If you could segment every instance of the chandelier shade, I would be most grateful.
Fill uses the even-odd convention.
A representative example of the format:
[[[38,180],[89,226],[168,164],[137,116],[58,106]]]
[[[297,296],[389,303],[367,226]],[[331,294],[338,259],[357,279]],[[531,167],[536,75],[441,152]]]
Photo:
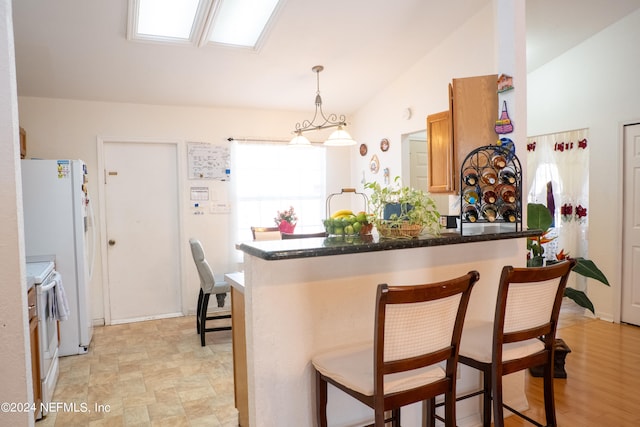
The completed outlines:
[[[330,146],[342,146],[353,145],[357,144],[343,128],[346,127],[346,119],[344,115],[331,114],[327,117],[322,109],[322,100],[320,95],[319,80],[319,73],[325,68],[321,65],[316,65],[311,70],[317,74],[317,90],[315,100],[315,112],[312,120],[306,120],[297,123],[293,132],[295,135],[289,144],[298,146],[311,145],[310,141],[301,133],[315,130],[319,130],[338,127],[323,144]]]
[[[289,145],[294,146],[311,146],[311,143],[309,139],[304,136],[300,133],[296,133],[296,135],[289,143]]]
[[[325,145],[330,146],[345,146],[354,145],[356,142],[352,138],[348,132],[344,130],[342,126],[339,126],[338,129],[331,133],[329,137],[324,143]]]

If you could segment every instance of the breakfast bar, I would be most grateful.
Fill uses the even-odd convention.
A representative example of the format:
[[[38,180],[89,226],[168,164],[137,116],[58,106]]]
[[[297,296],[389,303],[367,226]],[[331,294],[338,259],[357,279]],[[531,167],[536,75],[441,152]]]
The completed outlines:
[[[315,387],[311,357],[330,348],[373,340],[375,293],[377,285],[383,283],[394,285],[428,283],[460,276],[471,270],[479,270],[480,278],[473,291],[466,318],[492,320],[500,271],[505,265],[524,266],[526,258],[526,237],[540,235],[539,230],[502,232],[498,230],[466,236],[454,232],[435,237],[420,237],[412,239],[384,239],[377,236],[311,238],[240,243],[237,247],[244,253],[244,272],[225,276],[232,286],[233,336],[235,395],[241,426],[315,426]],[[372,419],[372,410],[330,388],[328,398],[329,425],[352,425]],[[519,372],[505,380],[505,401],[516,409],[525,409],[527,405],[524,389],[524,373]],[[479,397],[459,402],[457,417],[459,426],[479,425],[480,417]],[[479,373],[459,365],[458,394],[478,389],[480,385]],[[422,426],[422,408],[419,403],[402,409],[403,427]]]

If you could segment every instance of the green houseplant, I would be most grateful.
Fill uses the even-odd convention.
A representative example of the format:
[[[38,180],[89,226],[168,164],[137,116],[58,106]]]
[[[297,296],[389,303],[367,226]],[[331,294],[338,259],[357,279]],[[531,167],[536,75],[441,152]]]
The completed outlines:
[[[544,262],[544,244],[552,240],[549,235],[553,219],[547,207],[543,204],[529,203],[527,206],[527,227],[530,229],[536,229],[543,230],[542,235],[529,238],[527,242],[528,255],[527,266],[542,266]],[[610,286],[606,277],[593,261],[580,257],[576,258],[577,263],[573,270],[576,273],[596,280],[608,286]],[[589,310],[595,315],[594,307],[591,301],[588,297],[585,292],[572,288],[565,288],[564,296],[570,298],[580,306]],[[562,250],[558,256],[559,260],[567,257]]]
[[[433,235],[439,235],[441,230],[440,217],[435,202],[431,196],[424,191],[401,185],[399,176],[396,176],[392,185],[382,186],[377,182],[370,182],[365,184],[365,188],[372,191],[370,197],[373,221],[381,236],[385,237],[408,238],[414,237],[424,231]]]

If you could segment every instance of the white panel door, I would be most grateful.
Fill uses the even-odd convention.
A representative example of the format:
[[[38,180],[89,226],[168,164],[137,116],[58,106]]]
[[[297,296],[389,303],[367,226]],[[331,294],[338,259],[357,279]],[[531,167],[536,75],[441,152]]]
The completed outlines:
[[[623,262],[621,321],[640,326],[640,123],[635,125],[625,126],[624,143],[624,174],[623,197]]]
[[[168,143],[104,142],[105,184],[105,215],[107,248],[109,309],[111,324],[181,315],[180,262],[178,199],[177,145]]]
[[[422,190],[426,192],[428,191],[428,169],[427,146],[426,140],[418,140],[410,139],[410,186],[414,188]]]

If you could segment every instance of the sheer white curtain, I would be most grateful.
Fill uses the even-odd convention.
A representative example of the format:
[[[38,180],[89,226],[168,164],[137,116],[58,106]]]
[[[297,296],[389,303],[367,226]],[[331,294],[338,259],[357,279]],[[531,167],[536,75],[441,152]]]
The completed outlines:
[[[545,248],[546,259],[555,259],[555,254],[561,250],[573,257],[586,257],[588,250],[587,238],[589,211],[589,152],[588,129],[581,129],[572,131],[529,137],[527,142],[528,184],[529,191],[528,202],[545,204],[553,212],[555,231],[558,237]]]
[[[233,205],[232,210],[232,243],[252,240],[250,226],[276,226],[274,219],[279,211],[283,211],[293,207],[298,218],[296,232],[311,232],[323,230],[322,220],[325,216],[326,190],[326,148],[321,146],[301,147],[293,147],[282,143],[260,142],[246,142],[234,141],[231,146],[231,184]]]

